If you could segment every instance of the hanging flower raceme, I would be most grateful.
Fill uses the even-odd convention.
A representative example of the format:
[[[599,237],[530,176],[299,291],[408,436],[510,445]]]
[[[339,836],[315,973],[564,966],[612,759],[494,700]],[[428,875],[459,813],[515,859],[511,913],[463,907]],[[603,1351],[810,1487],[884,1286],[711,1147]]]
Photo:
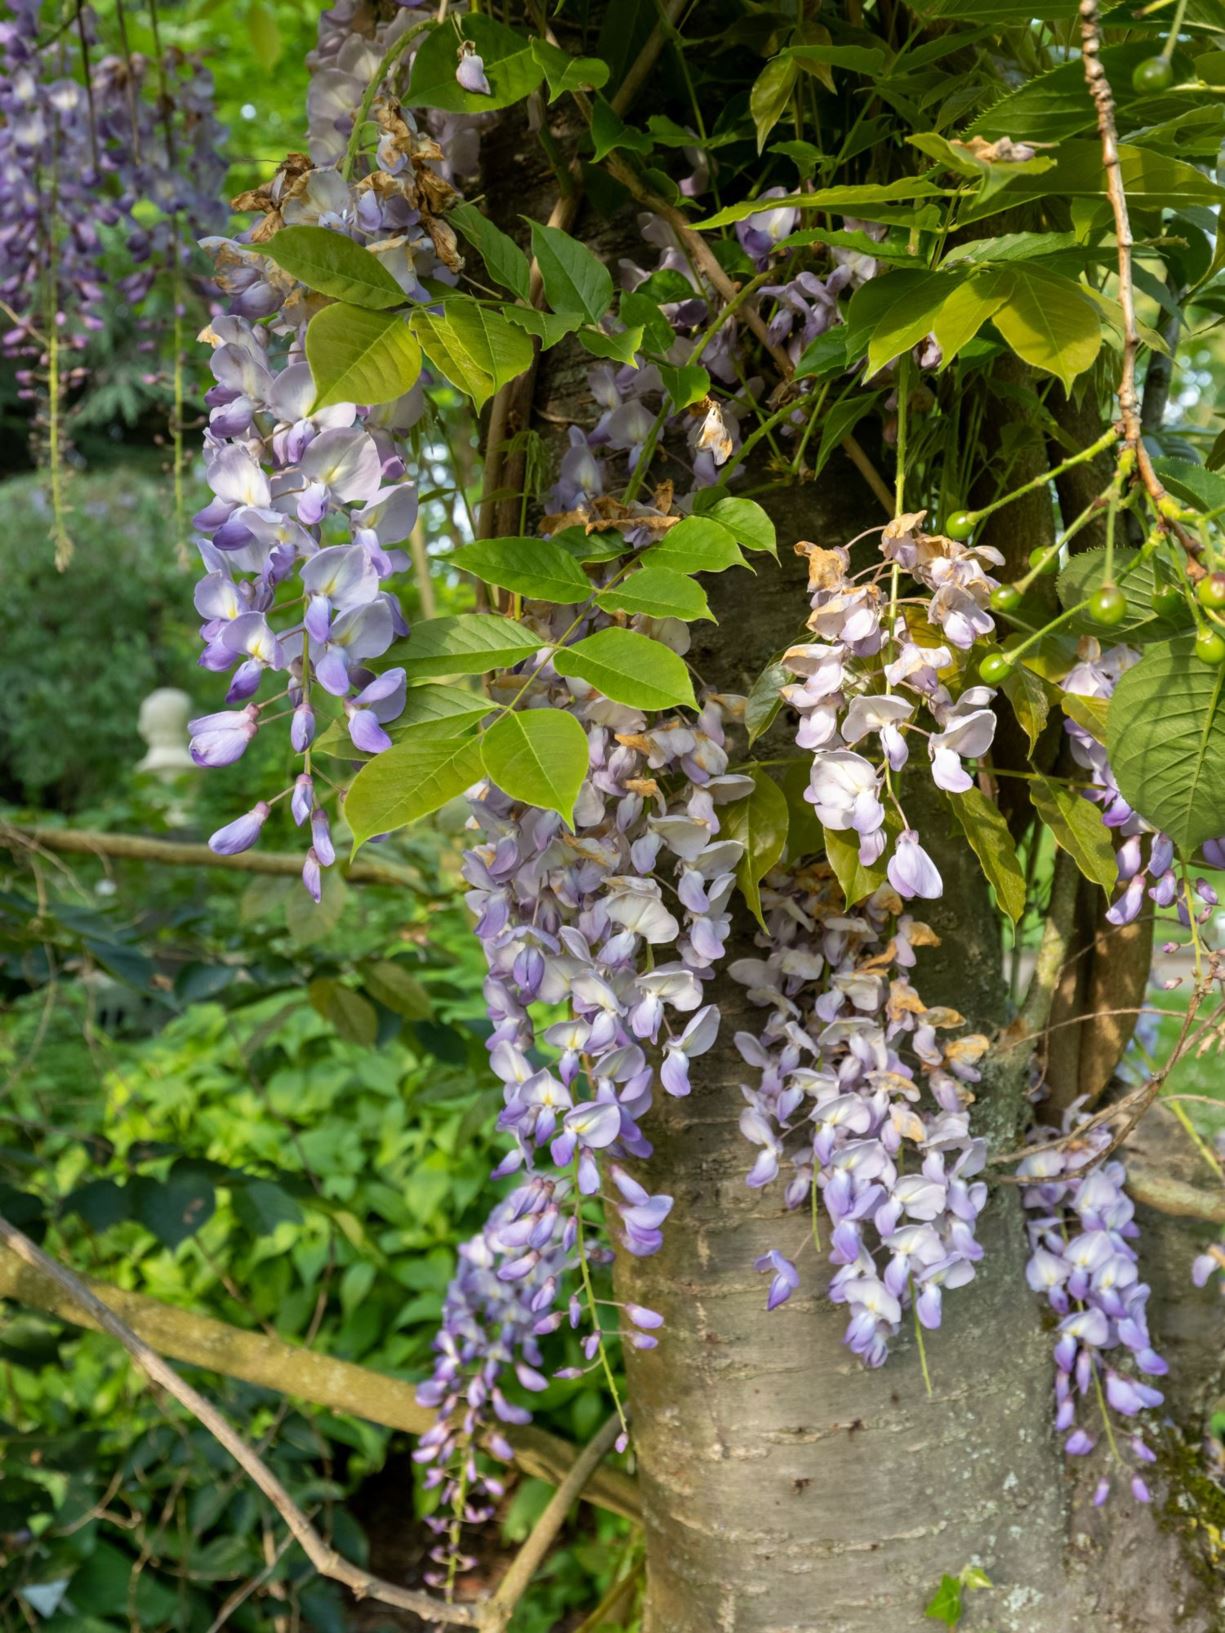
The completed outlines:
[[[1162,1403],[1162,1392],[1146,1380],[1166,1374],[1167,1364],[1151,1345],[1146,1313],[1150,1289],[1140,1278],[1134,1242],[1138,1234],[1133,1205],[1123,1189],[1127,1173],[1121,1159],[1101,1160],[1111,1143],[1110,1131],[1100,1125],[1072,1136],[1081,1108],[1074,1105],[1065,1116],[1065,1139],[1053,1148],[1037,1150],[1019,1164],[1031,1254],[1026,1273],[1031,1287],[1045,1296],[1058,1321],[1055,1348],[1055,1422],[1068,1455],[1090,1455],[1104,1433],[1111,1465],[1097,1485],[1094,1502],[1106,1502],[1114,1477],[1127,1478],[1135,1500],[1147,1503],[1151,1496],[1142,1469],[1156,1459],[1141,1426],[1129,1422]]]
[[[761,891],[767,929],[756,937],[762,957],[735,961],[729,972],[769,1014],[760,1032],[738,1032],[735,1042],[752,1076],[742,1082],[741,1131],[757,1152],[747,1183],[759,1189],[782,1177],[787,1208],[822,1207],[830,1223],[831,1300],[849,1306],[846,1342],[867,1364],[880,1366],[911,1302],[925,1327],[940,1326],[943,1292],[972,1280],[981,1252],[973,1231],[987,1194],[977,1175],[985,1164],[985,1143],[971,1135],[967,1109],[987,1040],[981,1036],[940,1037],[963,1024],[956,1011],[925,1006],[908,979],[916,946],[935,944],[933,932],[907,915],[896,892],[886,885],[851,910],[827,867],[772,874]],[[757,1265],[771,1275],[768,1308],[784,1303],[800,1284],[798,1258],[773,1249]]]

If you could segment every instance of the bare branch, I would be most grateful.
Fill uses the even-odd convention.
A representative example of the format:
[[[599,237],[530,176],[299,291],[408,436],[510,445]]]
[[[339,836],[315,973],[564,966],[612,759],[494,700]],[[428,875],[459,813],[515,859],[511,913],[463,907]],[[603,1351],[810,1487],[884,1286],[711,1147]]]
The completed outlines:
[[[197,866],[222,868],[230,871],[299,878],[302,870],[302,858],[294,854],[249,851],[235,855],[219,855],[206,845],[154,839],[139,835],[105,833],[100,831],[29,826],[16,826],[0,823],[0,846],[14,852],[47,851],[151,862],[174,866]],[[355,862],[341,872],[348,882],[417,889],[420,883],[409,870],[383,863]]]
[[[484,1617],[483,1626],[495,1633],[502,1633],[553,1542],[569,1511],[613,1445],[622,1423],[618,1411],[612,1415],[593,1439],[580,1453],[566,1477],[559,1486],[514,1560],[491,1600],[483,1607]]]
[[[150,1347],[180,1361],[411,1434],[421,1434],[435,1422],[435,1412],[417,1403],[413,1386],[402,1380],[224,1322],[92,1280],[82,1284]],[[0,1247],[0,1298],[9,1298],[96,1330],[101,1324],[51,1277]],[[571,1444],[532,1425],[503,1431],[512,1444],[518,1467],[555,1485],[565,1478],[578,1453]],[[640,1503],[634,1479],[617,1469],[600,1470],[584,1489],[586,1500],[630,1519],[640,1519]]]
[[[405,1589],[365,1572],[342,1557],[318,1533],[281,1482],[218,1411],[112,1311],[72,1272],[52,1259],[7,1221],[0,1217],[0,1241],[27,1264],[51,1278],[104,1331],[124,1347],[149,1378],[182,1405],[224,1447],[279,1514],[320,1575],[341,1583],[359,1599],[370,1598],[432,1620],[470,1627],[483,1626],[483,1608],[447,1604],[426,1593]]]

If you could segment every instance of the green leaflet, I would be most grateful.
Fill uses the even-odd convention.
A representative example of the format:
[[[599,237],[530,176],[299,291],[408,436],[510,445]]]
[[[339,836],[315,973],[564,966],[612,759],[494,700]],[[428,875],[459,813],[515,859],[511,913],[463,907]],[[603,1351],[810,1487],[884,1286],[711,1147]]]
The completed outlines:
[[[589,757],[586,734],[574,715],[554,707],[505,712],[486,730],[481,739],[481,754],[486,774],[509,797],[538,808],[556,811],[572,829],[574,805],[588,771]]]
[[[481,740],[473,736],[422,739],[410,736],[370,760],[355,777],[344,803],[344,813],[354,836],[354,850],[376,834],[393,831],[432,813],[482,778]]]
[[[746,798],[729,804],[722,809],[720,837],[738,840],[746,847],[737,867],[738,886],[751,912],[764,929],[760,895],[760,880],[779,862],[786,844],[789,819],[788,801],[781,789],[765,770],[754,768],[749,771],[755,787]]]
[[[392,401],[411,389],[421,372],[421,351],[406,320],[400,315],[336,301],[315,314],[306,330],[306,353],[316,391],[315,410],[345,402],[368,405]]]
[[[368,309],[388,309],[406,304],[406,295],[378,256],[341,233],[317,226],[304,225],[283,228],[261,247],[263,253],[309,288],[350,304]]]
[[[571,553],[557,542],[533,537],[478,540],[457,549],[451,559],[455,566],[474,575],[484,582],[525,596],[559,605],[572,605],[587,599],[594,587]]]
[[[427,357],[450,382],[469,395],[478,409],[503,385],[508,384],[532,364],[533,347],[528,336],[497,313],[466,299],[449,300],[441,313],[419,307],[412,312],[412,327]]]
[[[530,264],[526,255],[513,240],[490,221],[472,204],[461,202],[450,208],[447,219],[479,253],[490,276],[524,302],[530,300]]]
[[[553,661],[558,674],[584,679],[611,700],[644,710],[659,710],[679,706],[697,708],[690,678],[683,660],[660,642],[631,630],[611,628],[597,632],[572,646],[557,649]]]
[[[984,874],[994,890],[1000,907],[1014,923],[1019,922],[1026,905],[1026,882],[1006,820],[996,804],[975,786],[965,791],[949,796],[949,804],[956,819],[983,868]]]
[[[714,620],[703,588],[693,579],[648,559],[646,565],[629,575],[614,587],[596,594],[596,604],[606,611],[645,615],[657,618],[672,617],[687,621]]]
[[[410,637],[393,649],[396,662],[405,669],[410,678],[478,674],[521,661],[539,649],[542,640],[514,620],[497,615],[475,613],[444,616],[416,623]]]
[[[1112,894],[1117,878],[1117,867],[1109,833],[1101,821],[1101,808],[1079,794],[1039,775],[1034,777],[1029,784],[1030,795],[1036,812],[1051,831],[1058,845],[1071,855],[1083,876]]]
[[[550,306],[557,313],[578,315],[591,324],[598,324],[611,305],[613,290],[612,275],[588,248],[559,229],[531,221],[530,226],[532,247]]]

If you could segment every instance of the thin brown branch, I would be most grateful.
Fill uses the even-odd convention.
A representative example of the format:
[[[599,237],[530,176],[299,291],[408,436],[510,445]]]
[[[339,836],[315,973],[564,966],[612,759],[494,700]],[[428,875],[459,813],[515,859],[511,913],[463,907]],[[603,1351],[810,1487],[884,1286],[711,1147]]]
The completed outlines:
[[[14,852],[48,851],[151,862],[164,865],[221,868],[234,872],[291,877],[301,876],[302,857],[289,853],[249,851],[235,855],[217,855],[207,845],[154,839],[139,835],[105,833],[100,831],[0,824],[0,846]],[[411,872],[393,865],[359,861],[340,868],[345,879],[352,884],[370,884],[416,889],[420,883]]]
[[[436,1413],[418,1404],[411,1383],[305,1348],[91,1279],[85,1283],[93,1296],[152,1348],[179,1361],[415,1435],[433,1426]],[[100,1325],[53,1280],[0,1247],[0,1295],[95,1330]],[[571,1444],[534,1426],[504,1430],[512,1445],[518,1467],[555,1485],[565,1477],[578,1454]],[[589,1501],[633,1520],[641,1515],[635,1480],[618,1470],[600,1470],[584,1491]]]
[[[1139,342],[1132,263],[1134,246],[1119,153],[1113,92],[1101,60],[1102,30],[1098,0],[1080,0],[1079,13],[1083,68],[1087,86],[1095,107],[1108,195],[1115,225],[1118,268],[1118,295],[1123,321],[1123,342],[1121,371],[1117,390],[1124,443],[1134,454],[1138,473],[1158,513],[1168,496],[1143,442],[1140,406],[1136,385],[1136,364]],[[1163,516],[1163,524],[1172,531],[1189,557],[1188,573],[1194,579],[1204,572],[1195,558],[1201,547],[1178,523]]]
[[[613,1445],[620,1430],[621,1418],[619,1412],[612,1415],[593,1439],[580,1453],[566,1477],[558,1487],[487,1605],[483,1607],[483,1626],[495,1633],[503,1633],[519,1601],[529,1586],[571,1509]]]
[[[84,1312],[88,1312],[103,1331],[120,1343],[151,1380],[184,1407],[224,1447],[281,1517],[319,1574],[346,1586],[359,1599],[371,1598],[430,1620],[477,1628],[483,1625],[483,1608],[448,1604],[429,1594],[403,1588],[364,1571],[339,1555],[318,1533],[281,1482],[216,1408],[172,1369],[164,1359],[107,1307],[75,1274],[51,1258],[7,1221],[0,1217],[0,1240],[25,1263],[51,1279]]]

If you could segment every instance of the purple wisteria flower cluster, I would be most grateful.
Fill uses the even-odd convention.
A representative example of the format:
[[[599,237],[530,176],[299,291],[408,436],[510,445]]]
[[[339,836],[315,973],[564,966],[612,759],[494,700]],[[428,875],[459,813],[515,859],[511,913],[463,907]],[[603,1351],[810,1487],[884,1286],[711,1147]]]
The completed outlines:
[[[849,909],[827,867],[770,876],[761,892],[767,930],[756,938],[763,957],[734,961],[729,972],[769,1014],[761,1032],[739,1032],[734,1041],[753,1078],[742,1083],[741,1131],[757,1152],[747,1183],[761,1189],[783,1175],[788,1209],[821,1205],[831,1225],[829,1298],[849,1308],[846,1342],[869,1366],[881,1365],[911,1303],[925,1328],[940,1326],[943,1292],[972,1280],[982,1254],[974,1229],[988,1192],[978,1175],[986,1163],[986,1144],[970,1133],[968,1107],[988,1040],[980,1035],[940,1036],[965,1024],[955,1010],[926,1007],[909,978],[917,946],[936,944],[934,932],[908,915],[894,889],[883,885],[861,904]],[[784,1303],[800,1284],[796,1258],[773,1249],[756,1266],[771,1275],[767,1307]]]
[[[197,589],[205,669],[232,674],[226,700],[236,707],[192,721],[192,754],[201,766],[230,765],[244,753],[269,711],[288,701],[289,739],[303,767],[287,786],[211,836],[210,845],[226,855],[254,845],[276,799],[289,798],[294,820],[311,836],[302,874],[306,888],[319,900],[322,870],[336,858],[330,823],[318,797],[310,760],[321,700],[338,700],[353,746],[372,755],[391,745],[386,727],[404,710],[405,671],[394,667],[378,673],[369,666],[408,630],[397,598],[385,585],[408,561],[395,546],[409,536],[417,516],[417,492],[406,465],[407,435],[425,410],[420,382],[401,398],[373,409],[348,402],[313,411],[316,391],[304,351],[304,331],[319,302],[260,251],[281,226],[314,225],[342,233],[376,253],[410,300],[425,298],[422,276],[454,283],[458,263],[452,231],[437,213],[456,197],[441,171],[443,150],[389,99],[375,105],[382,135],[373,169],[352,183],[337,168],[291,154],[270,183],[235,202],[262,212],[262,221],[235,240],[206,240],[231,311],[211,324],[203,336],[214,347],[204,467],[214,498],[194,519],[206,572]],[[345,129],[334,101],[357,75],[374,69],[403,13],[372,41],[362,38],[355,56],[333,12],[320,21],[321,44],[310,108],[313,147],[330,152]],[[281,690],[254,701],[268,674],[284,676]]]
[[[431,1550],[430,1586],[447,1586],[456,1571],[470,1569],[474,1561],[461,1551],[462,1527],[487,1521],[505,1488],[477,1456],[477,1441],[497,1459],[510,1462],[513,1452],[500,1427],[530,1422],[531,1412],[506,1398],[502,1385],[510,1372],[526,1390],[538,1392],[547,1388],[539,1339],[563,1319],[554,1310],[560,1282],[575,1265],[576,1227],[569,1201],[570,1182],[537,1176],[497,1203],[482,1231],[459,1249],[459,1267],[445,1298],[440,1332],[433,1342],[437,1357],[432,1377],[418,1388],[418,1401],[439,1411],[436,1423],[419,1438],[413,1459],[426,1466],[425,1488],[440,1490],[440,1506],[427,1520],[438,1539]],[[502,1273],[506,1264],[520,1263],[529,1252],[531,1264],[510,1277]]]
[[[937,787],[955,796],[973,785],[963,761],[983,756],[991,747],[996,723],[990,686],[969,686],[954,697],[939,675],[962,653],[993,634],[994,623],[986,607],[996,582],[985,569],[1003,560],[991,547],[971,547],[922,531],[923,512],[899,517],[882,528],[880,561],[853,574],[849,549],[797,546],[808,558],[812,609],[807,625],[818,639],[791,647],[781,661],[797,681],[782,688],[783,699],[799,714],[798,746],[814,754],[807,797],[825,829],[856,834],[860,863],[869,868],[886,856],[888,880],[903,899],[941,896],[942,879],[901,806],[892,778],[910,762],[910,734],[925,736],[931,777]],[[899,573],[904,573],[926,594],[899,599]],[[922,709],[933,720],[934,731],[918,724]]]
[[[1031,1252],[1026,1275],[1032,1289],[1045,1295],[1058,1321],[1054,1350],[1056,1423],[1068,1455],[1088,1456],[1104,1433],[1113,1468],[1098,1481],[1093,1500],[1100,1506],[1110,1495],[1112,1473],[1126,1477],[1136,1501],[1150,1502],[1150,1491],[1140,1467],[1156,1461],[1140,1427],[1124,1422],[1162,1404],[1163,1393],[1144,1379],[1164,1376],[1168,1363],[1152,1348],[1145,1315],[1151,1289],[1140,1279],[1134,1242],[1138,1234],[1133,1205],[1123,1189],[1127,1173],[1122,1160],[1101,1160],[1111,1143],[1110,1132],[1099,1125],[1053,1148],[1037,1150],[1019,1163],[1018,1176],[1028,1182],[1022,1193]],[[1081,1107],[1073,1105],[1065,1118],[1065,1133],[1073,1132]]]
[[[16,322],[0,339],[6,353],[31,360],[18,376],[25,396],[35,394],[35,368],[44,364],[50,324],[62,346],[78,354],[103,324],[104,298],[135,307],[145,300],[159,267],[188,265],[197,236],[216,229],[226,216],[220,193],[225,171],[211,77],[198,62],[169,50],[160,68],[142,56],[93,55],[98,49],[96,18],[87,7],[78,14],[89,62],[88,84],[76,72],[76,39],[39,0],[17,0],[0,26],[0,295]]]

